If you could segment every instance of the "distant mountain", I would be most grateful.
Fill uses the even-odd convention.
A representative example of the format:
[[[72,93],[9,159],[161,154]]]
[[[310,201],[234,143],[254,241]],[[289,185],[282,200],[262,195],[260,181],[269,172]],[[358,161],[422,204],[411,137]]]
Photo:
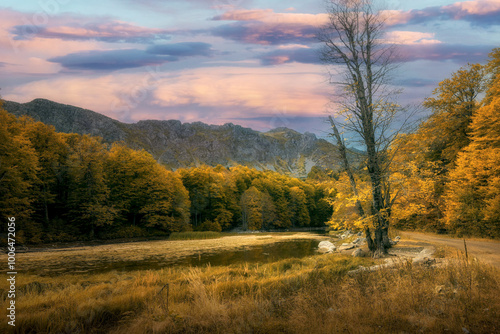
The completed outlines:
[[[155,120],[146,120],[131,124],[123,123],[92,111],[43,99],[36,99],[28,103],[5,102],[3,106],[9,112],[17,116],[26,115],[46,124],[53,125],[58,132],[89,134],[103,137],[106,142],[122,141],[130,147],[136,149],[144,149],[150,153],[161,163],[172,169],[195,166],[206,164],[214,166],[218,164],[229,167],[240,164],[259,169],[268,169],[298,177],[305,177],[314,165],[336,169],[339,165],[336,147],[332,144],[309,133],[302,134],[287,128],[278,128],[265,133],[229,123],[221,126],[204,124],[200,122],[190,123],[182,123],[176,120],[161,121]]]

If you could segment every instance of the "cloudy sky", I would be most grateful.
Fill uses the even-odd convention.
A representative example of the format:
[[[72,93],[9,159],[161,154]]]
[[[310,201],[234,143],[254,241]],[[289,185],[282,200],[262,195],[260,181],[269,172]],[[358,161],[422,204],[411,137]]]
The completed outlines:
[[[235,123],[265,131],[278,126],[287,126],[302,131],[321,132],[325,127],[326,106],[335,88],[328,84],[327,70],[318,60],[316,32],[326,21],[324,0],[164,0],[1,0],[0,7],[0,92],[4,99],[27,103],[35,98],[44,98],[93,110],[124,122],[134,122],[144,119],[178,119],[184,122],[202,121],[211,124]],[[500,0],[453,1],[449,0],[385,0],[387,23],[386,41],[399,45],[402,63],[394,77],[394,84],[404,89],[401,103],[418,103],[431,94],[437,83],[468,62],[485,62],[491,49],[500,46]]]

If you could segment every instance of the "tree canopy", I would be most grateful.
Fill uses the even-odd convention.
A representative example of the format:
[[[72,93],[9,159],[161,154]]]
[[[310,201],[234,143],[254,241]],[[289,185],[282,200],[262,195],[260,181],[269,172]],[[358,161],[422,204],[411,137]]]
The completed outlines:
[[[174,231],[199,230],[221,231],[239,227],[253,230],[311,226],[323,226],[331,214],[331,209],[325,200],[327,194],[319,182],[301,180],[269,171],[261,171],[241,166],[231,168],[203,166],[169,171],[144,150],[133,150],[121,143],[104,143],[101,138],[85,135],[57,133],[54,128],[26,117],[17,118],[0,108],[0,213],[3,217],[16,216],[19,222],[19,241],[33,243],[100,238],[119,238],[152,235],[167,235]]]

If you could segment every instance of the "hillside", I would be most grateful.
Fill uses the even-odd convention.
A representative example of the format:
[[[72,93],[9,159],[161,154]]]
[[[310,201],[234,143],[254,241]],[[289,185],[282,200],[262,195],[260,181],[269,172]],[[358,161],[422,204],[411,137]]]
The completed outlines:
[[[89,134],[103,137],[106,142],[123,141],[133,149],[144,149],[150,153],[161,163],[172,169],[195,166],[206,164],[214,166],[220,164],[228,167],[240,164],[259,169],[268,169],[298,177],[305,177],[314,165],[336,169],[338,165],[335,146],[311,133],[302,134],[287,128],[278,128],[264,133],[230,123],[221,126],[204,124],[200,122],[190,123],[182,123],[176,120],[161,121],[155,120],[146,120],[131,124],[123,123],[93,111],[44,99],[36,99],[27,103],[5,101],[4,108],[15,116],[27,115],[46,124],[54,125],[57,132]],[[353,152],[352,157],[357,156]]]

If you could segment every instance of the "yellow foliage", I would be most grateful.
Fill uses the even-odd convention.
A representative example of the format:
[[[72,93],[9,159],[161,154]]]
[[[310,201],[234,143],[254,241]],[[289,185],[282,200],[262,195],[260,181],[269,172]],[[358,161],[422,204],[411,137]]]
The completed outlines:
[[[461,233],[491,236],[500,236],[500,105],[500,49],[496,49],[491,55],[492,60],[488,67],[494,75],[487,93],[486,105],[480,108],[474,116],[471,126],[471,143],[459,156],[456,167],[450,174],[446,195],[446,207],[445,220],[447,225]]]
[[[357,183],[358,196],[354,195],[349,179],[346,173],[342,173],[335,185],[335,197],[328,199],[334,208],[332,218],[326,223],[335,229],[344,229],[348,228],[355,229],[362,229],[373,226],[374,217],[370,215],[366,215],[365,217],[361,217],[356,207],[356,202],[359,201],[363,207],[365,212],[370,212],[370,204],[372,199],[371,194],[371,188],[369,182],[358,177],[356,181]]]

